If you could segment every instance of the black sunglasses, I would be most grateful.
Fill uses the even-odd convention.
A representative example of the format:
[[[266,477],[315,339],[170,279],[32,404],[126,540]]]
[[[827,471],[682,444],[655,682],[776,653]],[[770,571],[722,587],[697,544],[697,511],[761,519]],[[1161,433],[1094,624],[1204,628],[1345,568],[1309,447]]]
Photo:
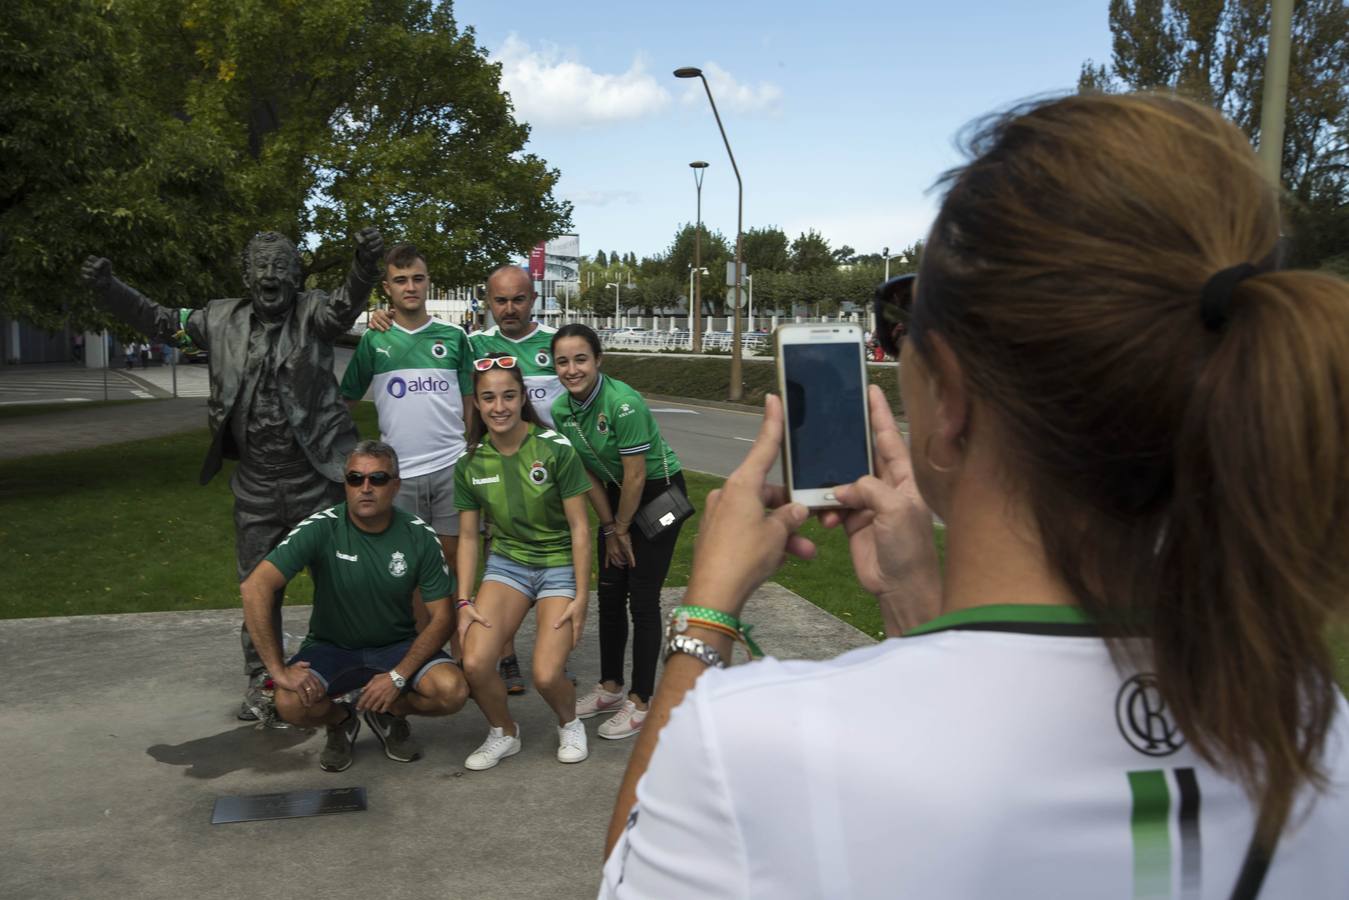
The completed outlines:
[[[907,332],[913,297],[913,287],[917,275],[911,273],[894,277],[877,287],[874,298],[875,338],[886,354],[898,358],[900,345]]]
[[[391,481],[393,476],[386,472],[382,471],[377,471],[366,474],[350,471],[345,476],[346,483],[350,486],[355,487],[362,487],[367,479],[374,487],[383,487]]]

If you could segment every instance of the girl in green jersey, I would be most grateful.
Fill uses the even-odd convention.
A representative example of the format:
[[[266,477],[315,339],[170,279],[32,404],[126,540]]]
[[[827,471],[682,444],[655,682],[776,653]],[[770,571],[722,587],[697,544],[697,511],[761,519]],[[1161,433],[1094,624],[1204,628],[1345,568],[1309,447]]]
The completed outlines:
[[[461,534],[457,554],[461,593],[456,605],[465,672],[475,700],[491,726],[487,739],[464,763],[469,770],[487,769],[521,750],[519,729],[508,710],[506,688],[496,669],[503,647],[512,638],[532,605],[536,610],[537,628],[532,677],[540,694],[558,716],[559,762],[576,763],[588,757],[585,728],[575,713],[575,688],[564,673],[567,657],[579,639],[585,619],[588,596],[590,538],[585,496],[592,487],[578,456],[565,439],[541,423],[530,404],[515,357],[495,353],[475,362],[473,399],[479,413],[470,432],[468,453],[456,466],[455,503],[461,514]],[[485,513],[492,521],[493,541],[477,596],[471,596],[478,560],[480,519]]]

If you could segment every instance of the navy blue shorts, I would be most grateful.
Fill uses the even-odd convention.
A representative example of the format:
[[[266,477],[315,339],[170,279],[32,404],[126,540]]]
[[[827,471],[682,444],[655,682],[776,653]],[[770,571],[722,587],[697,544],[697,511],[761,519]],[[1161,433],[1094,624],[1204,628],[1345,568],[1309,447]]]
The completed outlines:
[[[404,658],[415,639],[410,639],[382,647],[351,650],[332,644],[316,641],[302,648],[287,664],[289,666],[301,661],[309,663],[310,669],[324,684],[328,696],[340,696],[363,687],[377,674],[390,672]],[[434,666],[454,662],[450,655],[439,649],[413,676],[407,678],[407,686],[404,690],[415,688],[427,671]]]

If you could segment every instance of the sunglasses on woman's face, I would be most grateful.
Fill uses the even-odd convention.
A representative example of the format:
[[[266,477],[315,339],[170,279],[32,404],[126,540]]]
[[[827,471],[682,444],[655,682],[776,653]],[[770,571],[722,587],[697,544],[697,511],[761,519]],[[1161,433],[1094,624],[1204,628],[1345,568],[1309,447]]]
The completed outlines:
[[[373,487],[382,487],[386,485],[393,479],[389,473],[382,471],[377,471],[369,473],[362,473],[354,471],[348,471],[345,476],[346,484],[357,488],[362,487],[367,479]]]
[[[516,367],[517,363],[517,359],[512,356],[500,356],[498,357],[487,357],[478,359],[474,361],[474,366],[477,371],[482,372],[486,372],[495,366],[504,369],[512,369]]]
[[[905,274],[893,278],[883,283],[875,290],[874,313],[876,325],[875,337],[886,354],[898,358],[900,345],[907,332],[913,297],[913,290],[916,274]]]

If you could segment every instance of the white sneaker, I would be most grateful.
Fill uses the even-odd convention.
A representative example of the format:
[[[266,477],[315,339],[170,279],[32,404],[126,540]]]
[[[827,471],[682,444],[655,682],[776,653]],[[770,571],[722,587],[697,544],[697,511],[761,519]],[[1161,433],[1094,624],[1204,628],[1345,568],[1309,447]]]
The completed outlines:
[[[579,698],[576,703],[576,717],[583,719],[591,718],[605,712],[613,711],[619,709],[624,701],[624,695],[622,691],[610,692],[604,689],[602,685],[597,684],[593,690]]]
[[[557,754],[558,761],[562,763],[578,763],[585,760],[588,756],[587,734],[584,725],[580,719],[576,718],[569,723],[557,728],[559,743]]]
[[[648,711],[638,709],[633,701],[627,699],[620,710],[613,716],[599,726],[596,732],[603,738],[616,740],[633,736],[640,731]]]
[[[477,771],[493,768],[503,759],[516,754],[521,750],[522,743],[519,737],[519,727],[517,723],[516,734],[511,736],[505,735],[504,730],[498,727],[490,728],[488,737],[478,749],[468,757],[464,764],[467,769]]]

